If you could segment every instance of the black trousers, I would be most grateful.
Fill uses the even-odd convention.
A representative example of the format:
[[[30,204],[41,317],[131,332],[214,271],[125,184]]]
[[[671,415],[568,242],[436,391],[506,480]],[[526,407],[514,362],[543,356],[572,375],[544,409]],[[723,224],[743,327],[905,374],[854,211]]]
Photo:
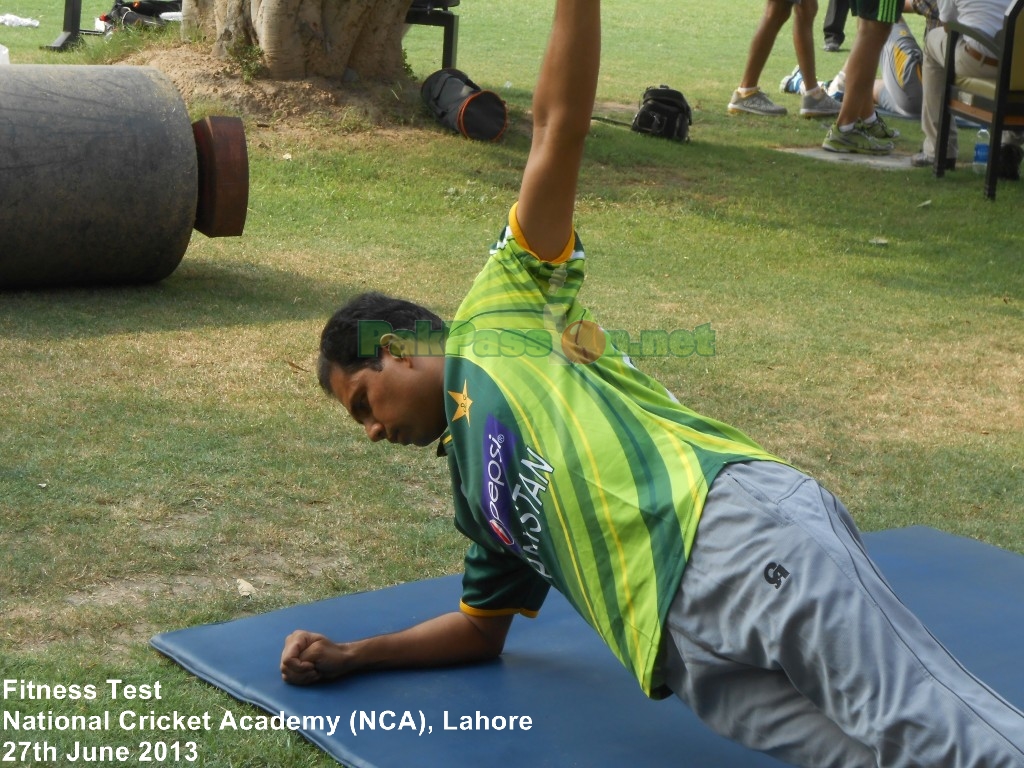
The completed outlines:
[[[845,38],[844,30],[850,8],[849,0],[830,0],[824,17],[823,30],[826,42],[831,40],[840,45],[844,42]]]

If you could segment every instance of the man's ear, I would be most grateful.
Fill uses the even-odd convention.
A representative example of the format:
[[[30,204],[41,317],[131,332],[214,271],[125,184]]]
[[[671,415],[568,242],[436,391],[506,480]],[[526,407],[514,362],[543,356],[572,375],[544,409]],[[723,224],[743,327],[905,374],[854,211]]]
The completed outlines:
[[[394,333],[389,333],[381,336],[379,342],[380,347],[388,350],[391,355],[396,358],[401,358],[405,357],[406,352],[404,340]]]

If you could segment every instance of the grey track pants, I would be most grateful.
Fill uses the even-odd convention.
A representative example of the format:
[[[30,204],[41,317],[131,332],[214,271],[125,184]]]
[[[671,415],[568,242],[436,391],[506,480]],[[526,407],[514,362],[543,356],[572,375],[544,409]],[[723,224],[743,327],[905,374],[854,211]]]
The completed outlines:
[[[711,488],[688,565],[669,614],[662,667],[670,688],[714,730],[747,746],[805,768],[1024,768],[1024,715],[964,669],[895,596],[866,553],[849,513],[836,498],[807,476],[781,464],[753,462],[726,467]]]

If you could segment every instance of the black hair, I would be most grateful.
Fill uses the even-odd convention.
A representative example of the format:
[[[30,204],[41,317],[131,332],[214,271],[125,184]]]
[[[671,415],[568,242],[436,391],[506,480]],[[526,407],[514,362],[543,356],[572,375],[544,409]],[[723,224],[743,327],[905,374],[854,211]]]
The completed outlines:
[[[416,331],[418,323],[429,322],[431,331],[442,331],[445,325],[440,317],[428,309],[412,302],[388,296],[378,292],[367,292],[356,296],[335,312],[324,327],[321,335],[318,374],[319,383],[326,392],[331,393],[330,380],[331,367],[337,366],[348,375],[368,367],[381,370],[380,347],[375,342],[372,355],[360,349],[359,327],[361,323],[376,323],[387,324],[391,330]]]

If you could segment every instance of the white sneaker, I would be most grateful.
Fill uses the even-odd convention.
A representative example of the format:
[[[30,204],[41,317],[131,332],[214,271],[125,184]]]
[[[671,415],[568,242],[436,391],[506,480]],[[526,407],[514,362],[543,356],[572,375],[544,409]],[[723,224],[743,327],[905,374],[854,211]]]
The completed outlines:
[[[841,69],[834,78],[828,83],[826,91],[828,95],[837,101],[841,102],[845,89],[845,72]]]
[[[798,64],[789,75],[783,78],[780,82],[780,93],[788,93],[797,94],[801,93],[801,87],[803,84],[803,78]]]
[[[734,114],[743,112],[766,116],[782,116],[787,114],[786,108],[775,104],[759,89],[744,98],[737,89],[733,94],[728,106],[728,112]]]

